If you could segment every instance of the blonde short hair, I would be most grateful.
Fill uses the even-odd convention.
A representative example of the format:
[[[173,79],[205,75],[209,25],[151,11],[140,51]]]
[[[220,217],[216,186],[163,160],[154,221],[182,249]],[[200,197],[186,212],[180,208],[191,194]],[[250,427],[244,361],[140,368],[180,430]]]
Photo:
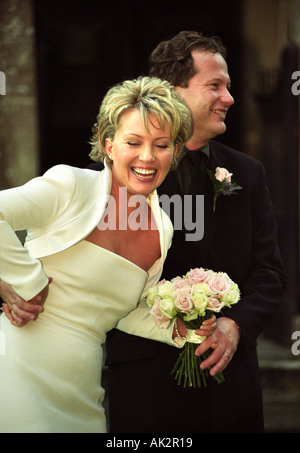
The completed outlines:
[[[103,161],[105,157],[110,165],[111,162],[107,155],[105,143],[107,138],[113,141],[123,112],[134,108],[140,111],[145,129],[148,130],[149,115],[153,113],[163,131],[167,122],[170,130],[171,139],[174,145],[177,145],[177,153],[173,160],[172,166],[175,167],[184,145],[192,135],[193,130],[192,121],[192,117],[189,109],[173,87],[167,82],[155,77],[140,77],[134,80],[128,80],[112,87],[106,94],[100,107],[99,113],[97,117],[97,122],[93,128],[93,134],[90,143],[92,146],[92,150],[90,154],[91,159],[95,161]]]

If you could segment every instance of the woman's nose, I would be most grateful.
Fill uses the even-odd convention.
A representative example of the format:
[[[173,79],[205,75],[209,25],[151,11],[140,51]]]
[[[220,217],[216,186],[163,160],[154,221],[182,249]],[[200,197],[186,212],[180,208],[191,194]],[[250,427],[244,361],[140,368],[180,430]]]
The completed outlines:
[[[145,145],[141,150],[139,158],[144,162],[152,162],[154,159],[153,150],[151,146],[147,145]]]

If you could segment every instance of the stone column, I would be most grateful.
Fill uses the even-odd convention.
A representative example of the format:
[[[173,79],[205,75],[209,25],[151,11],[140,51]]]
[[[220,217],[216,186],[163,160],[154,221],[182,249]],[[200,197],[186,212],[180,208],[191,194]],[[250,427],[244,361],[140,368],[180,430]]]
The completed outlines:
[[[7,188],[20,185],[36,176],[38,172],[38,138],[36,82],[35,69],[35,35],[32,0],[0,0],[0,71],[5,74],[5,94],[0,94],[0,189]]]

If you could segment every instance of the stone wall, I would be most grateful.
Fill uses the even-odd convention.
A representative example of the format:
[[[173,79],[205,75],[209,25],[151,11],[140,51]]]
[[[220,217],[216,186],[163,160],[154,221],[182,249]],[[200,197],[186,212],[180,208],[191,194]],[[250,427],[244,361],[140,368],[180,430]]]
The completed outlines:
[[[6,95],[0,95],[0,190],[22,184],[37,175],[38,169],[38,139],[37,106],[35,67],[34,20],[31,0],[1,0],[0,5],[0,70],[5,74],[6,84]]]

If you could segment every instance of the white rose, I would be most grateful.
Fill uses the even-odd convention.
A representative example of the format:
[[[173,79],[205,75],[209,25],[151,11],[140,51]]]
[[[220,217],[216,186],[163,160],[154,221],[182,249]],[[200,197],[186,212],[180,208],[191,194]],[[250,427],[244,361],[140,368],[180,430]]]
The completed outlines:
[[[158,295],[158,289],[156,285],[155,287],[148,288],[148,292],[147,296],[146,301],[149,307],[152,307],[154,303],[155,299]]]
[[[225,306],[229,307],[234,304],[238,302],[240,299],[240,293],[238,289],[230,289],[223,297],[223,301]]]
[[[207,295],[211,294],[210,293],[209,287],[208,283],[199,283],[193,286],[193,294],[203,293]]]
[[[166,281],[162,284],[157,285],[158,294],[161,298],[162,297],[173,294],[174,289],[173,284],[169,281]]]
[[[201,292],[193,294],[194,302],[194,306],[200,316],[203,316],[205,312],[209,300],[208,296],[204,293],[199,293]]]
[[[174,305],[174,298],[171,296],[167,296],[163,298],[162,298],[159,303],[159,308],[163,315],[165,315],[167,318],[172,319],[176,315],[176,311]]]

